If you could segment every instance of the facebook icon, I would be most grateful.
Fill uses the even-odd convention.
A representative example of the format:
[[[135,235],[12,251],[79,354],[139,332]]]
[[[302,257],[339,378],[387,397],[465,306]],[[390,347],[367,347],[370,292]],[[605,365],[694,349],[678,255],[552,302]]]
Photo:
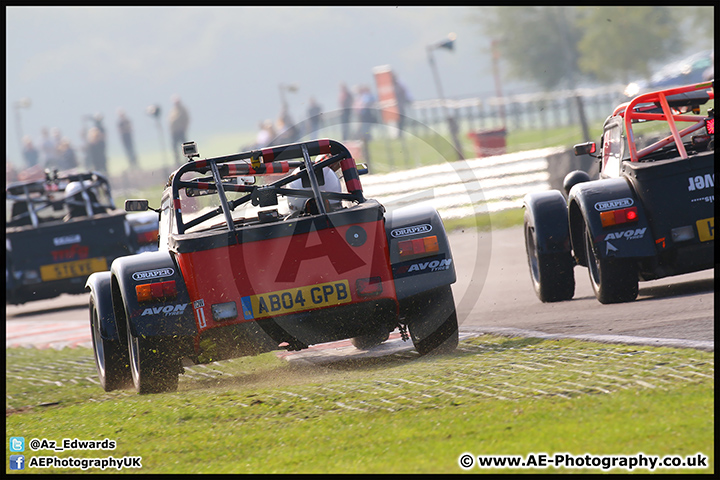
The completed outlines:
[[[24,455],[11,455],[10,458],[10,469],[13,470],[24,470],[25,461],[24,459]]]

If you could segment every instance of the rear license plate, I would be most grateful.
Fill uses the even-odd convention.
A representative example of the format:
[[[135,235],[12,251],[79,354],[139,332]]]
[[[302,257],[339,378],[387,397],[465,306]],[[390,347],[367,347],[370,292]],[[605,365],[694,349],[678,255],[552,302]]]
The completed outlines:
[[[711,218],[703,219],[696,222],[699,238],[702,241],[707,241],[714,240],[714,217]]]
[[[107,264],[106,259],[102,257],[93,258],[75,261],[46,265],[40,267],[41,277],[43,281],[57,280],[61,279],[87,276],[94,272],[103,271],[107,271]]]
[[[312,285],[262,294],[242,297],[241,301],[244,318],[247,320],[280,315],[324,307],[338,305],[351,302],[351,298],[348,280]]]

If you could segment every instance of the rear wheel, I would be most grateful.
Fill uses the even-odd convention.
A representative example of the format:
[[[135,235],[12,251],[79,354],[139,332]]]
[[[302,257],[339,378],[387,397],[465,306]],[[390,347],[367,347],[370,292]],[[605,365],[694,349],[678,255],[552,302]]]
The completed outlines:
[[[450,353],[456,349],[459,343],[457,318],[453,295],[450,284],[415,296],[411,300],[410,310],[412,313],[407,320],[408,329],[415,348],[421,355]]]
[[[574,271],[575,262],[570,251],[550,254],[540,254],[537,249],[537,236],[534,226],[525,215],[525,242],[528,261],[531,278],[536,295],[543,302],[554,302],[572,299],[575,290]]]
[[[133,335],[129,323],[127,332],[130,367],[134,387],[139,394],[158,393],[175,391],[178,385],[179,365],[179,357],[173,353],[174,349],[168,340],[160,338],[137,336]]]
[[[129,364],[128,355],[127,344],[120,340],[107,340],[102,338],[100,331],[100,318],[95,304],[95,300],[91,295],[89,305],[90,311],[91,333],[96,366],[100,383],[103,389],[108,392],[128,386],[132,381]]]
[[[633,301],[637,298],[639,285],[637,270],[633,263],[624,259],[610,258],[599,258],[595,251],[591,234],[586,230],[585,241],[585,248],[590,280],[597,299],[603,304],[620,303]]]

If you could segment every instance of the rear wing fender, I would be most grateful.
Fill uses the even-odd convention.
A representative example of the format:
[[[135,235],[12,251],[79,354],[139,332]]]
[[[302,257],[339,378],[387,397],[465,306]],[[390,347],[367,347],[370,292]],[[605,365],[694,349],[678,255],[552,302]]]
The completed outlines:
[[[581,265],[586,265],[585,252],[586,229],[592,238],[597,258],[615,257],[620,258],[643,257],[654,256],[656,252],[655,241],[648,217],[642,204],[626,178],[614,178],[579,183],[570,190],[568,200],[568,213],[570,225],[572,248]],[[602,214],[606,215],[626,208],[634,208],[638,217],[635,221],[608,226],[603,226]]]
[[[159,336],[194,336],[197,332],[193,306],[180,270],[168,251],[157,251],[122,257],[115,260],[111,267],[115,311],[124,312],[133,335],[154,337]],[[150,300],[141,298],[143,289],[152,291]]]
[[[409,297],[438,287],[453,284],[456,280],[456,273],[449,241],[440,215],[434,208],[427,206],[408,206],[386,212],[385,227],[390,254],[390,259],[397,297],[399,301]],[[409,249],[414,249],[412,255]]]

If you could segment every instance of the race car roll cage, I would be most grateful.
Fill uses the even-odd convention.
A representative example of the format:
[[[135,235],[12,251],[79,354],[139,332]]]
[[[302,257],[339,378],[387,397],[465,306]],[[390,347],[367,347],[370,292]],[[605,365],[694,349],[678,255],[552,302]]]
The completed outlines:
[[[188,155],[188,162],[181,166],[170,178],[177,233],[182,234],[191,228],[215,216],[223,214],[231,232],[235,232],[235,222],[231,213],[237,206],[250,202],[255,206],[266,207],[278,204],[277,195],[313,198],[320,214],[327,214],[324,200],[346,200],[359,203],[365,202],[359,176],[367,170],[359,170],[348,149],[339,142],[327,139],[277,146],[235,154],[199,160],[192,160],[193,155]],[[221,205],[185,223],[182,219],[180,189],[188,189],[217,191]],[[322,175],[322,169],[331,166],[339,161],[348,193],[332,192],[321,192],[317,174]],[[288,173],[298,167],[302,169],[297,173],[288,175],[267,185],[248,185],[223,182],[223,178],[253,175],[264,175]],[[280,188],[298,178],[309,182],[311,190]],[[181,180],[182,175],[189,172],[195,172],[205,175],[210,172],[212,177],[203,177],[190,180]],[[248,194],[229,202],[224,191],[240,192]],[[325,154],[332,155],[314,164],[310,157]],[[313,171],[315,175],[309,175],[308,171]],[[304,159],[292,161],[295,157]],[[238,161],[245,163],[229,164]]]
[[[45,170],[46,179],[42,180],[29,181],[10,184],[6,188],[6,200],[26,203],[27,210],[20,213],[11,212],[11,218],[8,223],[15,222],[29,216],[32,227],[37,228],[40,222],[38,215],[39,212],[49,207],[56,209],[60,208],[71,200],[63,197],[57,200],[50,200],[45,193],[50,192],[61,192],[66,187],[60,188],[61,182],[66,182],[65,186],[72,182],[80,182],[80,190],[76,193],[80,194],[88,215],[93,216],[96,208],[111,209],[115,208],[108,179],[98,172],[76,173],[59,176],[57,170]],[[102,187],[107,194],[110,204],[102,204],[93,202],[88,192]],[[32,193],[39,193],[41,197],[32,197]]]
[[[629,102],[624,103],[616,107],[611,117],[621,116],[624,120],[624,125],[627,136],[631,162],[638,162],[641,158],[670,144],[675,143],[682,160],[688,158],[687,152],[683,143],[682,137],[702,128],[707,124],[708,116],[684,114],[677,109],[681,107],[688,107],[692,108],[714,99],[714,79],[713,81],[647,93],[638,96]],[[667,121],[671,134],[637,152],[632,124],[644,120]],[[679,132],[675,122],[695,122]],[[697,91],[701,95],[690,95]]]

